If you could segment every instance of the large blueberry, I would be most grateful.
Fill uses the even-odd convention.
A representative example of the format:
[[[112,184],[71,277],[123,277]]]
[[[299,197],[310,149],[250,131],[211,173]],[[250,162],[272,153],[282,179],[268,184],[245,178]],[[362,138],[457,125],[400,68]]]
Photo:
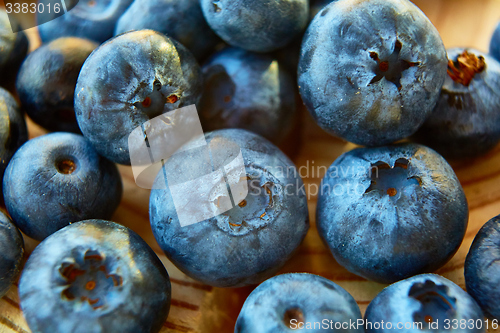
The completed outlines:
[[[20,273],[22,261],[24,253],[24,243],[22,235],[7,215],[0,211],[0,297],[3,297]]]
[[[498,61],[500,61],[500,22],[499,22],[496,27],[490,41],[490,46],[489,51],[490,55],[496,59]]]
[[[308,29],[303,40],[298,76],[300,94],[309,111],[321,127],[330,133],[357,144],[370,146],[387,144],[404,138],[414,133],[423,123],[435,105],[446,75],[446,52],[442,41],[436,29],[422,12],[408,0],[375,0],[369,1],[343,0],[333,2],[323,8],[313,20]]]
[[[46,43],[57,38],[71,36],[90,39],[98,43],[102,43],[113,37],[116,23],[119,18],[131,4],[133,0],[65,0],[66,7],[73,8],[62,16],[54,10],[54,0],[40,0],[39,3],[53,10],[45,10],[42,12],[37,12],[38,29],[42,42]]]
[[[133,130],[152,118],[166,112],[197,103],[201,96],[203,87],[201,70],[192,54],[183,46],[176,41],[160,33],[150,30],[142,30],[123,34],[112,39],[98,47],[89,57],[83,66],[78,79],[75,94],[75,110],[78,123],[82,132],[102,155],[117,163],[130,164],[128,141],[129,136]]]
[[[21,65],[28,52],[29,46],[29,42],[25,34],[22,30],[17,33],[12,33],[11,26],[11,21],[13,25],[20,25],[13,16],[9,19],[6,12],[3,8],[0,8],[0,86],[9,88],[9,89],[13,87],[15,82],[16,76]]]
[[[115,223],[102,220],[86,220],[66,227],[47,238],[33,251],[26,264],[20,280],[19,291],[23,313],[32,332],[49,333],[154,333],[159,331],[167,317],[170,305],[171,289],[169,277],[162,263],[148,245],[133,231]]]
[[[264,138],[241,129],[228,129],[211,132],[205,136],[209,150],[189,149],[179,158],[170,158],[158,174],[150,198],[150,221],[156,240],[172,262],[187,275],[204,283],[221,287],[234,287],[259,283],[278,271],[292,255],[304,238],[309,226],[307,201],[302,181],[293,163],[276,147]],[[200,216],[200,222],[182,227],[179,216]],[[249,194],[241,195],[244,184]],[[224,173],[224,178],[220,178],[216,172]],[[209,215],[219,211],[223,213]]]
[[[77,79],[82,66],[86,59],[98,45],[90,40],[73,37],[66,37],[57,39],[40,47],[31,53],[23,63],[18,76],[16,84],[22,108],[33,121],[51,131],[80,132],[76,119],[74,109],[74,95]]]
[[[431,115],[415,135],[415,140],[429,146],[445,156],[451,158],[462,158],[473,157],[484,153],[493,148],[500,139],[500,64],[493,58],[479,51],[471,49],[455,48],[448,51],[449,62],[448,73],[436,106]]]
[[[165,34],[178,41],[189,49],[197,59],[201,59],[211,53],[220,40],[215,33],[211,30],[206,21],[201,10],[199,0],[135,0],[118,21],[115,32],[116,35],[133,30],[151,29]]]
[[[3,185],[3,191],[5,204],[12,218],[19,229],[32,238],[41,240],[70,223],[92,218],[110,219],[117,207],[121,199],[122,191],[122,182],[117,168],[112,162],[99,155],[88,141],[80,135],[69,133],[57,132],[32,139],[22,146],[13,157],[6,170]]]
[[[410,333],[431,332],[479,333],[485,331],[485,325],[482,311],[473,298],[457,285],[444,277],[434,274],[421,274],[396,283],[387,287],[376,296],[369,305],[365,314],[365,325],[367,333],[400,332]]]
[[[7,91],[0,87],[0,189],[5,170],[10,160],[18,148],[27,141],[28,137],[27,128],[24,117],[14,97]]]
[[[465,279],[467,291],[478,303],[488,317],[495,319],[500,320],[500,215],[488,221],[480,230],[473,241],[465,262]]]
[[[250,1],[246,0],[201,0],[201,7],[209,25],[224,41],[231,45],[255,52],[269,52],[281,48],[287,44],[303,31],[307,24],[309,16],[309,0],[285,0],[279,1],[257,0]]]
[[[205,132],[225,128],[240,128],[252,131],[265,137],[275,143],[280,143],[291,129],[296,114],[296,92],[292,77],[281,64],[270,56],[246,51],[241,49],[229,48],[214,55],[202,68],[204,76],[204,93],[200,104],[199,113]]]
[[[265,281],[254,290],[245,301],[237,320],[234,333],[286,333],[296,330],[311,332],[325,332],[364,333],[363,326],[357,324],[362,322],[360,310],[355,300],[346,290],[329,280],[317,275],[301,273],[279,275]],[[352,328],[350,323],[356,323]]]
[[[316,212],[318,231],[338,262],[352,272],[368,279],[384,283],[390,283],[420,273],[433,271],[445,264],[457,250],[463,240],[468,222],[468,205],[461,185],[450,165],[441,156],[431,149],[418,144],[402,144],[376,148],[362,148],[353,150],[342,155],[331,165],[323,179]]]

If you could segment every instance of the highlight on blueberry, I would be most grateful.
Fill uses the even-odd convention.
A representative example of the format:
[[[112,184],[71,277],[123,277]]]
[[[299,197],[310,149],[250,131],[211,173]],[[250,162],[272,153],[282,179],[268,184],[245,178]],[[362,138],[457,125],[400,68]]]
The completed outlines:
[[[162,263],[148,245],[134,231],[115,223],[102,220],[85,220],[65,227],[44,240],[33,252],[27,261],[20,280],[19,291],[22,309],[30,329],[34,332],[50,332],[54,333],[87,332],[155,333],[160,330],[168,314],[170,305],[171,289],[169,277]]]

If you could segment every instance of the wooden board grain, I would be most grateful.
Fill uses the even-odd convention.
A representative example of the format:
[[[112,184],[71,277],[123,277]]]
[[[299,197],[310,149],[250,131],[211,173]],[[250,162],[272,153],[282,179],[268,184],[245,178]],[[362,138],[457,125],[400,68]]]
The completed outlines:
[[[173,266],[163,255],[152,234],[149,223],[148,212],[149,191],[135,186],[130,167],[119,166],[124,184],[123,200],[113,219],[138,232],[152,247],[163,261],[172,279],[172,305],[169,317],[161,333],[214,332],[232,332],[236,318],[245,299],[253,288],[226,289],[214,288],[198,283],[187,277]],[[371,300],[385,285],[367,281],[350,273],[337,264],[320,240],[315,225],[316,191],[325,169],[343,152],[352,149],[354,145],[343,142],[328,135],[317,127],[306,112],[302,110],[300,136],[300,144],[287,148],[294,152],[294,161],[297,166],[306,166],[308,176],[303,179],[310,194],[309,204],[311,227],[298,252],[281,272],[308,272],[318,274],[335,281],[354,296],[363,313]],[[464,288],[463,265],[465,256],[476,233],[487,220],[500,213],[500,145],[490,153],[477,159],[452,164],[464,188],[470,207],[469,225],[464,242],[452,260],[437,272],[450,279]],[[490,37],[500,16],[500,0],[419,0],[413,2],[423,10],[438,29],[447,47],[465,46],[487,51]],[[20,309],[16,285],[0,301],[0,332],[30,332]],[[40,135],[45,132],[29,120],[30,138]],[[32,43],[32,49],[38,45],[36,28],[28,31]],[[28,253],[37,243],[26,238]]]

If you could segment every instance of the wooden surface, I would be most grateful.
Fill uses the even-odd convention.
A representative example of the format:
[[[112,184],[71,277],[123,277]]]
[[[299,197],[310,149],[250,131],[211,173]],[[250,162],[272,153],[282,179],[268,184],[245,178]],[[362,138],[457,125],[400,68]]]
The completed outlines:
[[[245,299],[253,288],[227,289],[213,288],[191,280],[174,267],[163,255],[154,238],[150,229],[148,214],[149,191],[138,188],[134,183],[130,168],[120,166],[124,184],[124,194],[122,204],[112,219],[133,229],[145,239],[157,253],[164,263],[172,279],[172,304],[169,316],[161,332],[232,332],[236,318]],[[315,225],[315,216],[316,196],[312,195],[318,187],[322,175],[312,174],[312,169],[317,170],[317,166],[328,166],[343,152],[355,147],[340,141],[326,134],[315,125],[307,113],[302,113],[301,143],[291,149],[294,155],[293,159],[297,166],[309,165],[309,176],[303,180],[310,193],[309,207],[311,222],[311,227],[299,251],[281,272],[308,272],[318,274],[334,281],[343,287],[355,297],[363,313],[370,301],[385,285],[369,282],[348,272],[336,263],[329,252],[320,241]],[[472,241],[477,232],[486,221],[500,213],[500,145],[490,153],[474,160],[452,164],[463,186],[469,203],[470,213],[469,225],[464,242],[452,260],[437,272],[452,280],[464,288],[463,266],[465,257]],[[500,16],[500,0],[420,0],[413,2],[425,12],[440,32],[446,47],[465,46],[487,51],[490,37]],[[17,286],[13,286],[4,298],[0,299],[0,332],[30,332],[20,310]],[[30,137],[35,137],[45,132],[29,121]],[[28,33],[34,42],[32,48],[37,46],[37,38],[36,29],[30,29]],[[28,253],[35,247],[37,243],[25,237]]]

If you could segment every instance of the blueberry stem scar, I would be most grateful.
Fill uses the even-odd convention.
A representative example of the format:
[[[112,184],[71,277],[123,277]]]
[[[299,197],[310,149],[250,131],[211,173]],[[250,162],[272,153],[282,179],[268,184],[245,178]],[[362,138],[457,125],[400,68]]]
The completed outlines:
[[[456,62],[449,58],[448,64],[448,68],[447,72],[449,76],[452,80],[465,86],[469,86],[470,83],[477,73],[481,73],[486,68],[485,60],[483,56],[479,56],[479,57],[472,53],[470,53],[466,50],[461,54],[457,57]]]

